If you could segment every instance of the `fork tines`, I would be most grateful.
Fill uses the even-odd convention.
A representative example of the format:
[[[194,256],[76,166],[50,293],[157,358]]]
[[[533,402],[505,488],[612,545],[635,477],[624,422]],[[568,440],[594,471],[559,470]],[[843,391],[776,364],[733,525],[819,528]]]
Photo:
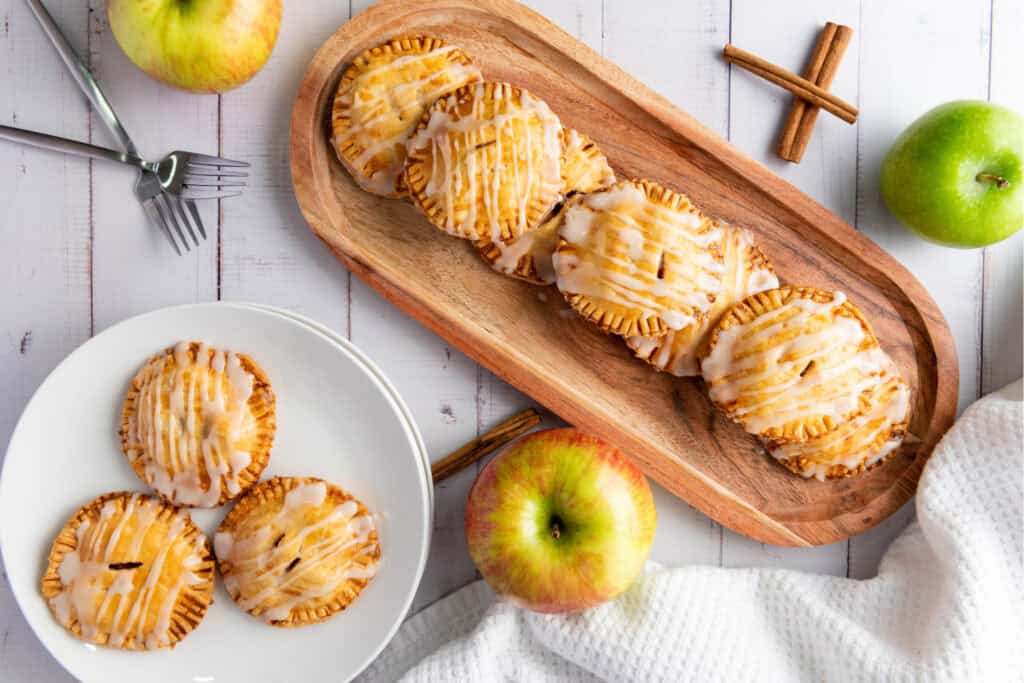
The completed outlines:
[[[189,153],[189,163],[221,167],[239,167],[248,168],[250,164],[246,162],[239,161],[197,153]]]
[[[192,200],[207,199],[220,199],[240,195],[242,189],[246,187],[247,171],[231,170],[222,170],[226,168],[234,169],[249,168],[249,163],[201,154],[190,154],[185,165],[185,173],[181,196]]]
[[[144,207],[151,220],[161,226],[176,252],[182,256],[182,248],[187,252],[192,248],[186,235],[186,230],[195,246],[199,245],[196,228],[204,240],[207,236],[202,221],[193,202],[162,193],[150,199],[154,211],[144,203]]]

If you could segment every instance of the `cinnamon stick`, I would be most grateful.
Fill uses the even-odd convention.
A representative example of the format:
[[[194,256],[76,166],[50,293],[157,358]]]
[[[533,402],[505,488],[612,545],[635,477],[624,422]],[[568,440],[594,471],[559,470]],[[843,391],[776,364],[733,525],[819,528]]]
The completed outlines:
[[[782,159],[794,161],[790,156],[796,134],[807,106],[805,100],[794,96],[792,104],[783,129],[778,148],[778,154]],[[827,22],[820,35],[809,63],[803,74],[806,79],[817,84],[822,67],[838,28],[835,23]]]
[[[435,484],[456,473],[537,426],[540,422],[540,417],[535,409],[530,408],[509,418],[479,437],[471,441],[432,465],[432,476]]]
[[[853,36],[853,28],[828,22],[823,30],[804,75],[806,79],[826,90],[830,87],[838,70],[838,67]],[[795,97],[788,116],[778,147],[778,154],[782,159],[797,163],[801,161],[813,131],[819,108],[809,104],[799,97]]]
[[[848,123],[855,123],[858,115],[857,108],[809,81],[793,73],[728,43],[722,52],[726,60],[787,90],[817,107],[825,110]]]

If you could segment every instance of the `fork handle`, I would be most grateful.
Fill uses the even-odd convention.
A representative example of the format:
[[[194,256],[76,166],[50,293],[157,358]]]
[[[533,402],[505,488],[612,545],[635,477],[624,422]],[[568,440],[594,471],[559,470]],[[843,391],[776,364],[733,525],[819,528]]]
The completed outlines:
[[[34,131],[16,128],[0,124],[0,139],[3,139],[45,149],[89,158],[119,162],[137,167],[146,170],[151,170],[145,161],[136,156],[131,154]]]
[[[87,97],[101,118],[123,148],[133,157],[139,157],[138,152],[126,131],[120,122],[98,83],[79,56],[71,46],[46,8],[40,0],[25,0],[28,5],[80,88]]]

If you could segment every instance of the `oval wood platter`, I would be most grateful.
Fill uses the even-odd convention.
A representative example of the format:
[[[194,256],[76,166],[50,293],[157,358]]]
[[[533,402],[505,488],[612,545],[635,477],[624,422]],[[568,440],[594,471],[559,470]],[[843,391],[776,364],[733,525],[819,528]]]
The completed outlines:
[[[877,524],[911,498],[925,461],[955,416],[959,367],[950,331],[933,299],[906,269],[850,226],[540,15],[510,0],[386,0],[356,16],[333,35],[316,54],[299,89],[291,123],[291,166],[298,203],[311,227],[345,265],[398,306],[464,352],[572,424],[616,444],[658,482],[723,525],[754,539],[779,545],[808,546],[840,541]],[[648,178],[683,192],[709,214],[752,230],[784,282],[844,291],[869,317],[884,347],[900,365],[913,390],[911,436],[892,461],[851,479],[822,482],[794,477],[766,455],[754,439],[715,412],[697,380],[672,378],[633,358],[620,339],[606,335],[571,313],[555,288],[538,288],[492,272],[466,242],[448,237],[428,224],[408,202],[380,198],[359,190],[338,161],[329,143],[331,101],[342,70],[356,54],[393,36],[418,32],[440,36],[466,49],[488,78],[521,85],[547,101],[565,124],[590,135],[606,153],[620,178]]]

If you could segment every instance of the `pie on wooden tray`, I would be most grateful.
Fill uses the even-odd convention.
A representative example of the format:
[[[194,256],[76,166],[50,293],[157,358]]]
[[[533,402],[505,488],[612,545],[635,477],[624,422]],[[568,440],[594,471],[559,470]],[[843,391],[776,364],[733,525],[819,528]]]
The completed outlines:
[[[882,378],[865,396],[866,408],[862,413],[841,424],[830,432],[801,443],[787,443],[770,450],[771,455],[793,472],[807,478],[814,477],[819,480],[852,476],[880,464],[893,455],[902,442],[906,433],[909,415],[910,390],[895,365],[890,361],[884,369]]]
[[[276,425],[275,398],[268,379],[261,368],[247,355],[212,348],[200,342],[182,342],[150,359],[133,379],[123,405],[120,434],[123,451],[138,476],[157,493],[170,502],[178,505],[207,508],[220,506],[256,482],[268,462]]]
[[[571,128],[563,127],[561,134],[563,153],[561,174],[564,194],[589,193],[608,187],[616,182],[615,174],[603,152],[589,137]]]
[[[830,292],[813,288],[788,286],[754,294],[727,311],[713,331],[708,352],[701,360],[701,368],[712,402],[747,431],[766,440],[771,448],[786,443],[803,442],[824,435],[868,409],[867,396],[879,385],[891,360],[879,347],[873,331],[858,309],[840,292]]]
[[[336,486],[315,478],[274,477],[257,485],[244,494],[224,519],[215,535],[214,546],[218,566],[229,594],[242,609],[274,626],[295,627],[322,621],[343,610],[355,600],[375,574],[381,553],[374,519],[363,503]]]
[[[723,230],[694,207],[686,197],[648,181],[621,181],[606,189],[572,198],[567,204],[559,230],[560,241],[553,260],[559,289],[574,310],[609,333],[658,337],[698,323],[708,314],[721,286],[723,263],[719,248]]]
[[[402,36],[367,50],[357,56],[342,75],[332,107],[332,143],[340,159],[360,186],[371,193],[395,198],[406,194],[403,172],[408,138],[419,123],[425,111],[437,100],[464,85],[481,81],[481,73],[462,50],[439,39],[426,36]]]
[[[54,540],[40,588],[56,620],[76,636],[92,644],[132,650],[148,650],[173,647],[199,625],[213,599],[214,563],[207,539],[184,511],[148,495],[124,492],[103,495],[79,509]]]
[[[779,287],[779,281],[770,262],[755,243],[752,233],[746,229],[723,225],[720,251],[723,257],[722,285],[709,311],[694,323],[660,337],[631,336],[626,338],[626,342],[636,355],[658,369],[680,377],[700,375],[698,354],[707,343],[710,331],[725,312],[737,302],[752,294]]]
[[[478,240],[473,244],[485,261],[498,272],[540,285],[550,285],[556,281],[551,258],[558,243],[558,229],[564,204],[560,202],[540,226],[508,242],[485,239]],[[562,194],[567,197],[580,193],[593,192],[615,183],[615,175],[604,155],[592,140],[570,128],[563,128],[561,134],[563,147],[562,168]]]
[[[436,102],[425,115],[409,143],[405,169],[409,193],[413,202],[435,226],[451,235],[466,239],[508,242],[539,226],[560,198],[562,188],[561,173],[561,125],[546,103],[526,91],[508,84],[486,82],[463,87]]]

